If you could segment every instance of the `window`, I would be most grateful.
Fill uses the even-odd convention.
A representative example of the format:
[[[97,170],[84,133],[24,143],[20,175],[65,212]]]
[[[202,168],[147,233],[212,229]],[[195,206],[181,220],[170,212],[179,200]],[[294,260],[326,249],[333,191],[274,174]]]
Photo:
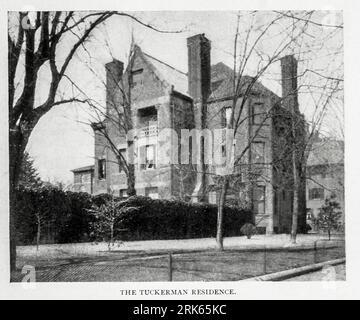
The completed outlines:
[[[230,107],[224,107],[221,111],[221,126],[225,128],[229,123],[231,119],[232,108]]]
[[[128,189],[121,189],[120,188],[119,193],[120,198],[127,198],[128,197],[127,190]]]
[[[144,146],[141,146],[140,149],[140,169],[144,170],[151,169],[155,169],[156,167],[156,163],[155,165],[156,158],[155,154],[156,150],[155,145],[148,145]]]
[[[80,175],[80,183],[89,183],[90,181],[90,174],[86,173],[84,173]]]
[[[106,160],[104,159],[99,159],[98,162],[98,179],[101,180],[105,179],[106,177]]]
[[[314,216],[313,213],[313,209],[309,208],[307,208],[306,211],[306,219],[308,220],[312,220]]]
[[[209,193],[209,203],[212,204],[217,204],[217,195],[216,191],[212,191],[210,192]]]
[[[222,157],[225,158],[226,156],[226,145],[222,145],[221,147]]]
[[[250,109],[251,115],[251,123],[256,125],[260,125],[263,124],[265,117],[264,103],[253,103],[255,104],[251,105],[251,111]]]
[[[261,186],[259,185],[254,188],[254,196],[253,200],[254,208],[254,213],[257,214],[265,214],[265,186]]]
[[[158,188],[156,187],[149,187],[145,188],[145,196],[149,197],[153,199],[158,199],[159,197],[158,192]]]
[[[324,189],[320,188],[313,188],[309,190],[309,200],[323,200],[324,198]]]
[[[157,134],[158,117],[157,114],[158,114],[157,110],[155,106],[150,106],[148,107],[139,109],[137,112],[138,125],[142,130],[143,134],[146,136]]]
[[[136,86],[137,85],[142,84],[142,75],[143,69],[139,69],[139,70],[132,71],[131,74],[130,81],[130,85],[132,88]]]
[[[119,167],[119,173],[124,172],[123,158],[126,162],[126,150],[124,147],[123,149],[119,149],[119,154],[120,152],[121,156],[119,155],[117,156]]]
[[[74,182],[77,183],[82,183],[81,180],[81,174],[76,173],[74,177]]]
[[[263,142],[255,141],[257,142],[252,142],[251,147],[251,155],[252,163],[259,164],[264,164],[265,162],[265,143]]]

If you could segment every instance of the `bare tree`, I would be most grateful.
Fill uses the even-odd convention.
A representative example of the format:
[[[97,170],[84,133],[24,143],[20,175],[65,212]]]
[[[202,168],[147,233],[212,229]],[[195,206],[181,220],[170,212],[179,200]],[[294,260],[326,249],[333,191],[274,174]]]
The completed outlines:
[[[105,89],[108,93],[105,107],[92,99],[87,100],[93,112],[95,121],[92,126],[96,134],[100,134],[106,143],[106,147],[115,155],[116,160],[114,161],[119,167],[119,169],[125,173],[127,178],[127,192],[128,196],[136,195],[135,182],[135,172],[133,144],[133,137],[135,128],[134,121],[134,117],[132,107],[132,71],[134,60],[135,44],[132,39],[128,53],[128,57],[126,71],[122,73],[123,66],[121,62],[113,58],[113,61],[107,65],[107,81],[101,81]],[[120,139],[127,144],[125,153],[118,146]],[[99,76],[92,70],[94,75]],[[106,160],[112,162],[109,158]]]
[[[124,217],[125,215],[134,213],[139,209],[135,207],[130,207],[122,202],[118,201],[114,198],[113,194],[110,194],[110,199],[100,206],[95,205],[87,211],[94,216],[95,220],[91,225],[93,233],[97,240],[102,238],[107,240],[108,244],[108,250],[111,251],[111,248],[114,247],[116,239],[120,236],[121,232],[125,230],[123,227]]]
[[[9,114],[9,143],[10,165],[10,205],[14,200],[14,194],[18,184],[22,161],[31,133],[41,118],[56,106],[73,103],[84,103],[87,99],[82,99],[77,96],[59,97],[58,92],[62,81],[69,78],[66,74],[74,57],[81,49],[86,50],[85,45],[89,41],[94,30],[112,16],[120,16],[129,18],[146,27],[162,32],[151,25],[143,22],[132,14],[114,11],[92,12],[32,12],[31,14],[24,12],[15,13],[15,23],[9,23],[8,36],[8,54]],[[45,101],[37,103],[36,96],[40,82],[39,75],[40,69],[48,67],[50,74],[49,87]],[[10,256],[11,271],[16,268],[16,251],[14,217],[14,212],[10,208]],[[21,86],[16,84],[20,61],[24,58],[24,71],[20,76]],[[66,48],[70,42],[70,47],[64,57],[59,58]]]
[[[268,76],[273,65],[279,61],[281,57],[290,52],[297,51],[299,55],[304,55],[317,50],[313,47],[308,48],[310,42],[305,39],[313,36],[309,34],[310,26],[317,25],[312,17],[314,13],[303,11],[290,14],[286,12],[275,12],[272,16],[268,13],[265,19],[257,19],[259,12],[252,12],[245,14],[238,14],[236,34],[234,39],[233,68],[233,92],[230,118],[226,125],[227,130],[232,129],[235,137],[237,132],[241,131],[243,127],[247,125],[246,120],[249,116],[246,112],[246,106],[256,88],[259,79]],[[227,173],[220,178],[220,196],[218,210],[217,241],[218,249],[223,251],[223,224],[224,206],[230,183],[237,175],[241,174],[241,168],[244,158],[251,149],[252,142],[256,139],[266,121],[274,116],[278,107],[285,99],[290,99],[304,88],[313,93],[316,91],[312,81],[312,85],[303,83],[297,86],[294,91],[273,100],[269,109],[264,111],[263,120],[246,142],[242,144],[240,153],[236,155],[234,164],[227,158],[227,162],[230,166]],[[295,241],[298,228],[297,224],[299,205],[299,185],[306,168],[306,148],[311,140],[311,135],[303,137],[305,142],[297,143],[300,139],[298,130],[305,132],[305,121],[302,115],[293,113],[285,115],[290,121],[289,133],[292,141],[291,154],[293,190],[292,226],[291,239]],[[317,123],[311,128],[314,132],[319,127],[326,112],[327,100],[323,97],[332,97],[331,93],[337,87],[331,86],[329,95],[329,88],[325,85],[317,89],[320,93],[321,98],[314,113]],[[257,65],[254,75],[246,81],[245,72],[252,62]],[[266,53],[262,48],[266,41],[274,41],[276,40],[275,48],[270,54],[268,48]],[[330,81],[338,83],[342,80],[332,76],[320,75]],[[317,70],[309,68],[305,72],[319,75]],[[246,27],[242,27],[242,19],[246,19]],[[231,153],[227,153],[226,158],[231,157]],[[244,35],[241,39],[240,29]],[[336,29],[342,29],[339,25]],[[251,168],[251,163],[247,166]],[[245,17],[250,17],[250,20]]]

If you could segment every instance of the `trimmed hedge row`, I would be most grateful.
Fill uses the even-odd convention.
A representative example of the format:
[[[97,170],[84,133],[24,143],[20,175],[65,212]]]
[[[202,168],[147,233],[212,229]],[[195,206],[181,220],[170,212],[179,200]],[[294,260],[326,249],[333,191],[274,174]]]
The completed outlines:
[[[134,196],[123,202],[127,207],[137,207],[141,209],[124,216],[123,226],[128,230],[124,235],[124,240],[172,239],[183,239],[212,237],[216,237],[217,213],[217,205],[201,203],[192,203],[175,200],[157,200],[141,196]],[[240,235],[240,230],[243,224],[247,222],[252,222],[252,212],[233,207],[226,207],[224,218],[224,235],[229,237]]]
[[[94,205],[99,206],[106,203],[111,198],[107,194],[95,196],[84,193],[66,192],[54,187],[48,186],[34,190],[26,188],[18,189],[15,206],[17,235],[19,245],[34,244],[36,240],[37,225],[36,214],[40,212],[42,219],[41,243],[64,243],[83,242],[99,240],[92,237],[91,226],[95,218],[87,211]],[[208,237],[216,237],[217,209],[216,205],[197,203],[191,203],[174,200],[157,200],[141,196],[135,196],[121,202],[121,206],[134,207],[139,209],[123,216],[121,228],[126,230],[120,234],[120,238],[127,241],[136,240],[184,239]],[[241,227],[247,222],[252,222],[252,212],[233,207],[226,207],[224,218],[224,236],[239,236]]]
[[[36,189],[24,188],[19,188],[15,196],[14,211],[16,215],[16,220],[17,242],[19,245],[24,244],[33,244],[36,242],[37,228],[37,215],[41,216],[41,243],[66,243],[86,241],[90,240],[88,235],[90,234],[89,225],[91,221],[91,217],[85,210],[91,208],[93,201],[91,196],[86,193],[78,193],[67,191],[63,191],[55,187],[45,186]]]

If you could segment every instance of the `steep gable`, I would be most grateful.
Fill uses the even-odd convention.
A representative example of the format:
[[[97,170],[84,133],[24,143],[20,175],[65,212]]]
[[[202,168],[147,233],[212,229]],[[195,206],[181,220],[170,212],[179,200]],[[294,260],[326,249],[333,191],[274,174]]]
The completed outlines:
[[[131,64],[132,66],[132,72],[139,70],[143,70],[145,76],[150,76],[150,81],[142,80],[147,82],[144,85],[144,91],[153,91],[154,86],[164,94],[168,93],[172,89],[179,92],[184,95],[188,95],[188,85],[187,74],[174,68],[166,63],[161,61],[142,51],[139,46],[135,45]],[[126,72],[130,72],[129,67]],[[146,94],[145,92],[142,94]]]
[[[133,102],[144,100],[152,99],[166,95],[170,89],[170,85],[168,83],[149,60],[146,54],[144,54],[139,46],[135,46],[131,61],[128,66],[126,70],[126,74],[132,73],[132,86],[131,93]]]
[[[230,98],[233,94],[234,90],[233,85],[234,74],[232,69],[223,63],[221,62],[211,67],[211,90],[210,100],[215,100],[225,98]],[[276,95],[272,91],[268,89],[264,86],[257,80],[252,87],[251,92],[255,94],[272,95]],[[241,92],[244,93],[248,87],[253,81],[253,77],[245,75],[241,79],[240,85],[242,88]]]
[[[148,63],[152,65],[154,73],[157,73],[158,77],[163,81],[169,86],[173,86],[175,90],[183,94],[188,95],[188,79],[187,74],[183,72],[178,70],[167,64],[143,52],[145,58],[148,62]]]
[[[159,95],[167,92],[172,89],[184,95],[189,96],[188,79],[188,74],[179,70],[156,58],[142,51],[139,46],[135,45],[133,59],[135,60],[133,64],[133,71],[142,68],[146,68],[152,76],[153,79],[146,84],[146,89],[151,91],[155,88],[149,88],[155,86],[163,93],[158,92]],[[211,88],[210,101],[225,98],[230,98],[233,94],[233,70],[222,62],[216,64],[211,66]],[[273,92],[265,87],[257,80],[252,89],[252,93],[256,94],[271,95],[277,97]],[[242,91],[243,93],[253,80],[253,78],[249,76],[243,76],[241,80]]]

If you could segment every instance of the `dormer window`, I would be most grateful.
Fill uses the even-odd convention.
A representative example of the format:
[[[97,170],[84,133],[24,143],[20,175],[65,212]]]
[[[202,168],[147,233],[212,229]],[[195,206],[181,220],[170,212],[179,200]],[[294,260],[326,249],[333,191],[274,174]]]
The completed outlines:
[[[142,83],[143,76],[142,78],[143,69],[139,69],[131,72],[130,80],[130,84],[131,88],[135,87],[135,86],[143,84]]]

